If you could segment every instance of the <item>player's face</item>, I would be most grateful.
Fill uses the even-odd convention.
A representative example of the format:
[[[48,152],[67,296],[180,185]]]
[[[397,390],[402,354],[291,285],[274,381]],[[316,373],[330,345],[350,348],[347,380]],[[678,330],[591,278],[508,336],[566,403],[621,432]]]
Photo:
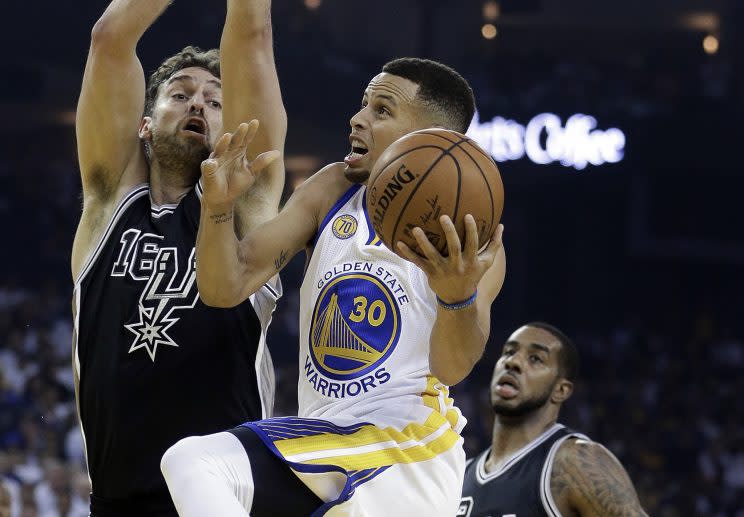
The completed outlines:
[[[501,356],[496,364],[490,388],[492,406],[497,414],[509,416],[522,416],[546,405],[550,400],[559,377],[559,362],[560,342],[548,331],[536,327],[523,326],[511,335],[505,344]]]
[[[367,180],[375,162],[391,143],[408,133],[429,126],[423,122],[419,107],[415,98],[419,87],[416,83],[404,78],[386,73],[381,73],[372,79],[364,93],[361,108],[350,120],[352,130],[349,138],[352,149],[345,158],[346,167],[345,174],[350,181],[361,183]]]
[[[222,96],[220,80],[205,69],[197,67],[188,67],[178,71],[160,86],[158,95],[153,110],[152,117],[146,117],[143,138],[150,141],[156,149],[159,138],[179,147],[186,155],[197,154],[206,156],[211,150],[222,132]]]

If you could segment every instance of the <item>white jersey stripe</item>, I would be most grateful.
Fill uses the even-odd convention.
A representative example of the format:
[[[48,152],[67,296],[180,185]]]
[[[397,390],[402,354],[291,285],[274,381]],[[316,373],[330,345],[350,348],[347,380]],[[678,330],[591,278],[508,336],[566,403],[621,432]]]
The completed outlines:
[[[81,283],[83,279],[96,260],[114,227],[125,210],[136,200],[141,197],[149,191],[149,186],[145,184],[136,187],[123,197],[119,204],[114,211],[112,216],[104,231],[102,233],[98,243],[94,250],[85,261],[84,266],[74,283],[77,285]]]

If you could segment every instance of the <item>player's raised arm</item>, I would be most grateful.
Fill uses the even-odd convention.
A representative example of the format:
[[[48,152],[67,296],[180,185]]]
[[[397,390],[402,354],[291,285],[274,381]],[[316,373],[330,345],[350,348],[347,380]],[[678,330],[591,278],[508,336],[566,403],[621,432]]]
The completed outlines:
[[[551,488],[554,498],[565,499],[575,514],[581,517],[648,517],[641,505],[634,487],[624,468],[614,455],[599,443],[585,440],[569,440],[559,448],[553,468]]]
[[[413,233],[424,257],[418,255],[401,242],[398,246],[400,254],[419,266],[427,275],[430,286],[438,297],[437,316],[431,333],[429,361],[431,372],[445,384],[452,386],[463,380],[470,372],[483,353],[490,331],[490,309],[503,284],[505,273],[505,257],[502,245],[503,226],[499,225],[496,235],[482,252],[478,253],[478,235],[475,221],[469,214],[465,219],[466,233],[464,251],[451,219],[444,215],[440,220],[448,243],[448,257],[443,257],[431,243],[419,227]]]
[[[146,181],[146,168],[137,129],[143,114],[145,90],[144,72],[136,54],[137,43],[146,30],[165,9],[172,0],[113,0],[93,28],[77,111],[76,126],[78,152],[85,204],[90,202],[111,203],[121,189]]]
[[[220,45],[223,106],[223,126],[225,132],[234,132],[241,122],[257,119],[261,122],[258,132],[249,145],[249,155],[251,160],[264,151],[277,150],[283,153],[287,127],[287,120],[274,61],[271,19],[271,0],[228,0],[226,19]],[[235,213],[242,219],[238,227],[240,235],[251,225],[275,216],[284,184],[284,170],[283,159],[273,161],[259,177],[255,186],[239,199],[239,211]]]
[[[328,191],[328,179],[332,176],[324,170],[312,177],[296,190],[282,210],[276,217],[252,228],[242,239],[238,239],[233,228],[236,200],[254,185],[268,164],[279,157],[279,151],[266,151],[252,161],[248,158],[248,146],[259,125],[255,120],[248,124],[241,124],[234,134],[227,133],[218,141],[212,154],[202,165],[202,179],[204,190],[196,248],[197,282],[201,299],[208,305],[220,307],[232,307],[246,299],[283,268],[291,258],[311,241],[318,227],[319,202]]]

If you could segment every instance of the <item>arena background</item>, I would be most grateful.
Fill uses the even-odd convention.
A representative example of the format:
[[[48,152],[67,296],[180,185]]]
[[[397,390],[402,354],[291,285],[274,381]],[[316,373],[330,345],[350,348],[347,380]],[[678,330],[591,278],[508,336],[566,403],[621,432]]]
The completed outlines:
[[[348,119],[356,110],[368,80],[391,58],[408,55],[437,58],[459,69],[475,89],[479,113],[480,134],[493,153],[514,158],[500,164],[506,190],[505,227],[508,268],[505,288],[493,307],[493,326],[485,357],[467,380],[453,390],[470,423],[465,431],[467,449],[472,453],[488,445],[492,420],[486,387],[502,342],[513,329],[528,320],[545,320],[562,328],[579,343],[583,363],[579,387],[560,419],[606,444],[626,466],[650,516],[744,516],[744,347],[743,338],[744,241],[742,225],[744,78],[744,4],[736,0],[503,0],[485,3],[481,0],[275,0],[273,13],[278,69],[289,118],[286,194],[324,163],[340,160],[347,151]],[[75,151],[74,112],[92,25],[108,3],[104,1],[9,2],[3,6],[0,148],[0,211],[4,240],[0,265],[0,473],[14,489],[15,516],[84,516],[87,489],[82,448],[74,415],[70,361],[70,248],[81,205]],[[177,0],[142,40],[139,50],[146,72],[187,44],[217,46],[225,3]],[[278,375],[277,414],[291,414],[296,408],[298,289],[303,263],[299,257],[282,274],[286,290],[268,337]],[[574,118],[571,131],[552,128],[550,145],[538,114],[559,116],[562,129],[575,113],[593,116],[600,133],[593,140],[577,128],[591,119]],[[541,136],[527,143],[532,152],[520,157],[525,141],[519,128],[531,122]],[[581,156],[604,157],[616,162],[582,167]],[[562,157],[570,165],[534,163]],[[604,148],[587,146],[589,141],[608,143]]]

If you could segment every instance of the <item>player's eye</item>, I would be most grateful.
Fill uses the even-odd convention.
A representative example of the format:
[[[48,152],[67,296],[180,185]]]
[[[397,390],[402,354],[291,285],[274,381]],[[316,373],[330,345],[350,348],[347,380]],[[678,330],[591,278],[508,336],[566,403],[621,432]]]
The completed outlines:
[[[181,93],[176,93],[172,95],[172,98],[179,100],[186,100],[187,98],[185,94]]]

